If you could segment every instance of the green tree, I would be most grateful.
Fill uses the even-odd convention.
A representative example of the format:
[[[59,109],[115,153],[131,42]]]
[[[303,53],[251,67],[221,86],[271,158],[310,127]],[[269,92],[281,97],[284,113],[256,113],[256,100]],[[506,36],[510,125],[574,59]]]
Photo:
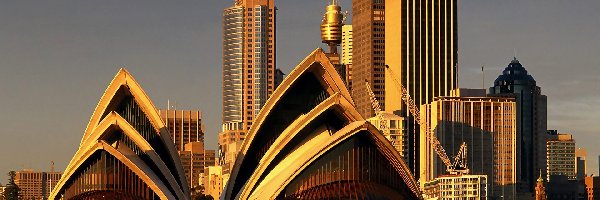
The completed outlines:
[[[16,172],[15,171],[11,171],[8,173],[9,177],[9,181],[7,185],[3,194],[5,200],[19,200],[19,196],[20,188],[16,185],[14,181],[16,174]]]
[[[212,196],[204,194],[204,189],[206,189],[202,186],[197,186],[193,188],[192,189],[192,200],[214,200]]]

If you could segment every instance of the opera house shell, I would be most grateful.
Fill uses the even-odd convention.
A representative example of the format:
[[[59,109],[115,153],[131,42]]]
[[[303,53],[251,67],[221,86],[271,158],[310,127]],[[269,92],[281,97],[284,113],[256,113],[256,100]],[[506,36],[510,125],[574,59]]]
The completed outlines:
[[[174,145],[170,140],[170,136],[155,107],[148,97],[136,81],[125,69],[121,69],[106,90],[96,108],[88,124],[78,150],[68,165],[62,177],[50,195],[49,199],[171,199],[190,200],[190,193],[181,162]]]
[[[358,113],[343,81],[325,54],[321,49],[316,49],[289,74],[262,108],[251,127],[234,164],[230,178],[220,199],[422,199],[418,185],[399,154],[378,129],[368,122]]]

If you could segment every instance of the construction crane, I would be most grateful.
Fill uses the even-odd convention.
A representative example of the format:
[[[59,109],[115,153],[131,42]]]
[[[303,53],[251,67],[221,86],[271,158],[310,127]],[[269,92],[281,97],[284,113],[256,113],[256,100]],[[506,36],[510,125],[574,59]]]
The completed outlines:
[[[385,118],[384,113],[381,108],[380,104],[370,86],[369,81],[365,80],[366,89],[371,101],[371,105],[373,109],[375,112],[375,116],[377,117],[379,126],[379,130],[382,131],[383,135],[387,138],[398,151],[401,156],[404,156],[404,152],[401,151],[401,147],[398,147],[397,141],[396,140],[391,138],[390,130],[388,127],[388,122]]]
[[[386,69],[390,73],[391,77],[395,84],[401,91],[401,98],[406,105],[409,111],[413,116],[415,121],[426,131],[426,135],[430,144],[447,168],[447,171],[451,174],[467,174],[469,171],[466,164],[466,158],[467,148],[466,143],[463,142],[461,146],[457,156],[455,158],[455,163],[452,163],[447,155],[445,150],[437,138],[432,132],[430,128],[429,124],[426,119],[422,121],[420,117],[420,112],[419,108],[415,105],[414,101],[410,95],[405,87],[398,81],[397,77],[393,71],[386,64]],[[370,87],[367,88],[370,90]]]
[[[371,105],[375,112],[375,114],[379,121],[379,129],[383,132],[386,137],[389,135],[389,130],[387,127],[387,121],[385,121],[385,119],[381,110],[381,108],[380,104],[370,86],[369,82],[365,79],[365,83],[367,91],[371,101]]]

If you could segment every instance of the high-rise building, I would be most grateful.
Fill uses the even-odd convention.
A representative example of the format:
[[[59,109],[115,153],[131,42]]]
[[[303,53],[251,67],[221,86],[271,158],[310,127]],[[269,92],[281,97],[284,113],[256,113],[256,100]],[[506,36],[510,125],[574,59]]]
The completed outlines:
[[[444,175],[433,180],[425,184],[424,189],[424,193],[423,195],[425,200],[446,200],[465,199],[488,200],[488,181],[486,175]]]
[[[191,188],[200,185],[199,175],[204,171],[204,167],[215,165],[215,150],[206,150],[204,147],[204,138],[205,132],[204,126],[202,123],[202,115],[200,111],[194,110],[168,110],[159,110],[160,117],[165,122],[166,128],[169,132],[172,140],[177,148],[188,183]]]
[[[533,193],[540,168],[544,176],[546,173],[546,155],[547,105],[547,97],[541,94],[541,88],[535,84],[536,82],[519,61],[515,57],[494,82],[494,86],[489,89],[489,96],[495,96],[512,97],[516,99],[517,105],[517,132],[520,151],[522,155],[516,163],[520,163],[519,168],[520,172],[517,185],[519,192],[526,192]]]
[[[507,199],[516,199],[515,187],[519,173],[517,160],[521,154],[518,150],[516,126],[516,104],[514,98],[492,97],[436,97],[434,101],[421,107],[421,120],[428,120],[431,132],[435,134],[448,156],[452,157],[457,154],[463,141],[467,144],[467,164],[471,174],[480,174],[487,175],[490,186],[489,197],[498,197],[503,196]],[[420,139],[422,148],[420,152],[421,161],[420,165],[421,183],[431,181],[438,177],[448,173],[445,165],[431,146],[424,130],[422,130]]]
[[[405,159],[404,155],[407,151],[407,144],[406,146],[407,134],[405,133],[404,124],[405,120],[401,117],[389,112],[382,111],[381,114],[387,125],[386,130],[382,130],[380,124],[381,126],[380,120],[377,116],[367,119],[371,123],[375,126],[379,128],[387,139],[391,142],[394,147],[400,154]]]
[[[405,87],[417,106],[430,103],[437,96],[450,96],[450,91],[457,88],[458,33],[457,18],[457,0],[438,1],[430,0],[423,1],[411,0],[405,1],[385,1],[385,46],[379,38],[374,40],[380,42],[373,45],[385,47],[385,62],[389,67],[389,71],[380,65],[375,65],[377,80],[381,82],[378,89],[385,90],[385,110],[392,112],[407,119],[407,131],[410,136],[408,143],[409,147],[408,164],[415,176],[419,178],[420,149],[419,132],[420,128],[401,99],[401,91],[392,79],[397,79]],[[360,41],[357,25],[353,16],[355,41]],[[382,82],[385,69],[385,88]],[[372,52],[375,56],[382,50]],[[358,58],[356,50],[353,57]],[[356,42],[353,49],[358,49]],[[353,68],[358,68],[356,61]],[[398,77],[392,77],[391,72]],[[359,109],[361,104],[357,102]],[[383,63],[383,60],[376,60]],[[378,59],[383,59],[383,55]]]
[[[177,151],[183,151],[186,144],[193,142],[200,142],[204,141],[205,129],[202,123],[202,112],[195,110],[172,110],[169,108],[166,110],[159,110],[161,118],[165,123],[166,127],[171,135],[171,138],[177,149]]]
[[[342,52],[341,56],[342,58],[342,62],[340,63],[347,65],[352,63],[353,42],[353,38],[352,25],[343,25],[342,28],[342,39],[341,46]]]
[[[561,175],[565,176],[570,180],[576,180],[576,154],[575,141],[571,134],[559,134],[557,139],[551,139],[547,141],[547,170],[548,178],[549,182],[554,181],[549,178],[553,175]]]
[[[587,150],[584,148],[577,148],[575,152],[576,156],[576,179],[580,181],[584,180],[584,179],[587,175]]]
[[[17,172],[16,170],[15,183],[20,189],[20,195],[22,199],[48,199],[48,197],[53,188],[56,186],[61,177],[62,173],[60,172],[39,172],[31,170],[22,170]]]
[[[365,80],[369,83],[376,97],[380,101],[382,108],[385,108],[385,102],[384,87],[385,81],[384,77],[385,61],[385,4],[385,0],[352,0],[352,35],[353,39],[352,50],[352,87],[351,94],[357,109],[363,117],[368,118],[375,116],[367,90]]]
[[[347,86],[350,91],[352,91],[352,60],[353,44],[353,40],[352,25],[344,25],[342,28],[342,42],[341,46],[342,52],[341,56],[342,58],[342,62],[341,64],[345,66],[345,79]]]
[[[275,80],[276,52],[275,48],[276,28],[276,8],[273,0],[235,0],[234,5],[225,9],[223,15],[223,89],[222,94],[223,102],[222,131],[219,135],[219,141],[228,141],[232,139],[239,141],[243,140],[255,117],[275,89]],[[230,142],[218,144],[221,150],[226,150]]]

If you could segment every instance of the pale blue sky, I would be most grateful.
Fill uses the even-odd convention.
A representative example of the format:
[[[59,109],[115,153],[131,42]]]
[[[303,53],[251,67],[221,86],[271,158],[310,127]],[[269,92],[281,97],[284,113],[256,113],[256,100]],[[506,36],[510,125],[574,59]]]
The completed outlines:
[[[10,170],[25,168],[49,170],[50,161],[55,161],[57,170],[62,170],[75,152],[90,116],[105,88],[121,66],[125,66],[136,78],[158,107],[165,107],[168,98],[182,109],[200,109],[204,113],[207,147],[216,148],[216,136],[220,128],[221,86],[221,10],[232,4],[233,0],[192,0],[170,1],[140,0],[123,1],[117,0],[93,1],[59,0],[51,1],[6,0],[0,3],[0,128],[0,183],[6,183],[4,174]],[[573,133],[579,146],[588,148],[590,173],[598,174],[599,135],[600,85],[600,1],[592,0],[570,1],[551,0],[541,1],[526,0],[482,1],[469,0],[459,2],[459,78],[461,87],[481,87],[480,65],[486,65],[486,87],[490,86],[493,80],[511,60],[515,49],[521,62],[535,78],[548,98],[548,128]],[[311,51],[320,46],[319,25],[326,0],[278,0],[277,28],[277,66],[287,72]],[[345,10],[351,10],[349,0],[341,0]]]

